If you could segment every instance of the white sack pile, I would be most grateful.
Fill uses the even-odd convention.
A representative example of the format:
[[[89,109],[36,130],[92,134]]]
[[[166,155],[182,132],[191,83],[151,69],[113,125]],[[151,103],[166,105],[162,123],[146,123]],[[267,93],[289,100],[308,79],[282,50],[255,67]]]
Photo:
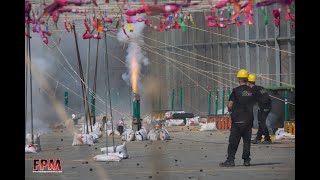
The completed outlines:
[[[137,141],[142,141],[147,140],[147,132],[146,128],[142,127],[140,130],[135,132],[135,137]]]
[[[122,136],[121,140],[124,141],[134,141],[135,138],[135,134],[133,130],[131,129],[126,129],[122,134]]]
[[[33,137],[33,141],[34,141],[32,145],[32,136],[29,132],[26,136],[26,143],[25,152],[30,153],[36,153],[40,151],[41,151],[40,140],[40,134],[38,133],[39,134],[34,134]]]
[[[169,140],[170,138],[168,131],[166,129],[162,128],[163,129],[154,129],[150,130],[150,131],[147,136],[148,139],[151,140]]]
[[[278,128],[278,129],[275,133],[276,136],[275,137],[276,140],[280,140],[286,138],[295,139],[295,135],[293,135],[284,131],[284,128]]]
[[[200,117],[198,116],[197,116],[193,118],[186,118],[186,126],[188,126],[199,125],[199,121]]]
[[[185,125],[184,120],[182,119],[169,119],[167,120],[166,121],[166,126],[181,126]]]
[[[40,146],[36,144],[28,144],[30,145],[26,145],[25,150],[26,153],[36,153],[40,151]]]
[[[95,161],[106,162],[117,162],[121,161],[122,158],[117,155],[119,153],[108,153],[108,155],[106,154],[102,154],[94,156],[93,158]]]
[[[106,148],[107,147],[101,148],[99,149],[104,153],[106,153],[106,150],[108,150],[108,154],[110,153],[114,153],[114,155],[116,155],[123,159],[128,158],[127,148],[125,142],[121,145],[113,147],[115,146],[113,146]],[[114,151],[114,147],[115,149],[115,154]]]
[[[202,123],[198,124],[200,125],[200,131],[207,131],[218,130],[216,126],[216,122],[212,122],[214,123]]]
[[[74,137],[73,141],[72,146],[85,145],[94,145],[93,138],[93,136],[89,134],[78,133],[74,133]]]

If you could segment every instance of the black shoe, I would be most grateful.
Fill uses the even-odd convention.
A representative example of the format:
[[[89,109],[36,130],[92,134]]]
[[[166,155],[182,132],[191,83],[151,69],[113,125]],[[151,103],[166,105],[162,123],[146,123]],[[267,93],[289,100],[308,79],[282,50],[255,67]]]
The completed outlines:
[[[250,166],[250,160],[244,160],[244,166]]]
[[[234,167],[235,165],[236,164],[232,161],[228,161],[228,160],[224,162],[219,164],[220,167]]]
[[[254,139],[256,140],[251,140],[251,143],[256,144],[260,144],[261,142],[261,140],[260,140]]]
[[[272,142],[269,138],[269,140],[265,140],[261,143],[264,144],[272,144]]]

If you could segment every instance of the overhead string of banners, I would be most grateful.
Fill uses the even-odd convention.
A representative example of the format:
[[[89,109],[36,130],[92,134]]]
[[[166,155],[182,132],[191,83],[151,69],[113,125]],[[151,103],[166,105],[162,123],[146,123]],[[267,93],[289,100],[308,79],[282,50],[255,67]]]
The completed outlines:
[[[136,9],[127,9],[132,2],[124,1],[121,7],[118,2],[119,1],[114,2],[119,11],[114,18],[107,17],[107,11],[102,9],[104,5],[111,6],[110,2],[98,5],[95,0],[91,1],[60,0],[55,0],[53,3],[45,7],[41,15],[33,12],[29,1],[25,1],[25,24],[29,23],[33,24],[33,31],[38,33],[43,38],[45,43],[48,44],[47,37],[52,35],[48,30],[48,20],[51,16],[53,21],[56,25],[59,20],[59,15],[64,13],[84,14],[84,21],[86,21],[86,14],[90,12],[94,14],[92,18],[92,27],[97,29],[97,32],[102,32],[107,23],[112,23],[113,19],[117,24],[122,26],[122,29],[126,35],[124,28],[124,19],[126,18],[129,28],[133,22],[134,23],[144,22],[148,26],[161,32],[173,29],[185,31],[186,23],[189,20],[193,26],[187,26],[211,33],[215,33],[204,30],[197,27],[188,8],[196,7],[202,3],[202,2],[183,1],[182,3],[175,3],[171,2],[162,4],[147,4],[142,0],[140,1],[141,7]],[[229,25],[235,24],[239,27],[242,25],[253,24],[253,7],[262,8],[275,4],[285,9],[286,13],[285,19],[289,21],[295,22],[295,17],[293,13],[295,10],[295,1],[293,0],[282,1],[278,0],[266,0],[255,3],[254,0],[243,1],[237,0],[222,0],[218,2],[216,1],[210,0],[208,8],[211,11],[212,15],[205,16],[205,20],[208,24],[209,27],[225,28]],[[275,26],[279,26],[281,10],[281,8],[273,10]],[[153,25],[151,20],[147,19],[148,17],[154,17],[155,15],[160,20],[159,25]],[[65,15],[64,24],[67,31],[69,31],[67,27],[71,25],[70,21],[66,14]],[[136,14],[145,14],[147,18],[135,18]],[[228,10],[229,18],[222,17],[226,9]],[[224,35],[223,36],[249,43],[254,43]],[[46,28],[46,31],[42,30],[40,26],[45,24]],[[281,50],[266,46],[267,47],[279,51]],[[111,9],[109,15],[115,10]],[[79,9],[79,7],[85,7],[85,9]],[[32,18],[29,16],[32,10]],[[89,4],[93,7],[84,6]],[[95,13],[97,10],[97,17],[95,17]],[[100,9],[95,10],[94,6]],[[31,37],[26,32],[25,35]],[[288,53],[294,54],[294,53],[286,51]],[[93,34],[90,30],[88,33]],[[264,13],[264,18],[267,16]],[[242,22],[241,19],[245,18]]]

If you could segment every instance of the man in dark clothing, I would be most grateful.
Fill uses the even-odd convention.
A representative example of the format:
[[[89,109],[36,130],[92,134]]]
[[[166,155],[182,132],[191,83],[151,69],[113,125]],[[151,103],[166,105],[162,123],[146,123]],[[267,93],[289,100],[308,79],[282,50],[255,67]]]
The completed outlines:
[[[262,135],[265,135],[264,139],[263,144],[268,144],[272,143],[267,126],[266,125],[266,121],[267,117],[271,110],[272,106],[271,98],[270,97],[267,92],[263,87],[255,85],[256,80],[256,76],[253,74],[249,74],[248,79],[248,86],[252,88],[254,96],[255,96],[258,103],[258,124],[259,126],[256,138],[252,142],[253,144],[257,144],[261,143]]]
[[[253,106],[255,103],[255,99],[252,92],[251,88],[247,84],[247,79],[249,75],[248,71],[242,69],[238,72],[237,76],[240,86],[234,88],[230,96],[228,104],[228,110],[231,114],[232,125],[230,131],[228,150],[228,156],[226,161],[220,164],[220,166],[225,167],[230,167],[235,166],[234,160],[236,152],[240,142],[241,136],[243,140],[243,150],[242,159],[244,159],[244,166],[250,166],[250,151],[252,130],[254,117],[253,114]]]

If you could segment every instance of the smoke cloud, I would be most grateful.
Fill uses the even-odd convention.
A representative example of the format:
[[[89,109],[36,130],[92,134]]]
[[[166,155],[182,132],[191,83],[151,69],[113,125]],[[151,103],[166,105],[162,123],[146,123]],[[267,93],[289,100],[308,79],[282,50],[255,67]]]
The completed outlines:
[[[122,75],[122,79],[129,85],[134,87],[135,85],[135,80],[137,84],[136,83],[138,90],[136,91],[141,91],[141,85],[139,80],[140,78],[139,74],[141,71],[142,67],[148,65],[149,61],[146,55],[145,51],[143,51],[139,45],[143,44],[144,42],[143,37],[140,36],[143,35],[143,30],[145,26],[146,25],[142,22],[137,22],[131,24],[133,28],[133,32],[130,32],[126,27],[126,32],[129,37],[129,38],[126,36],[122,29],[120,29],[117,35],[118,41],[120,42],[124,42],[128,40],[134,41],[135,42],[130,42],[127,49],[126,64],[127,70],[128,71],[123,74]],[[137,75],[137,79],[135,79],[135,75]],[[125,23],[125,28],[127,25],[127,23]],[[133,17],[135,18],[139,18],[138,15],[137,17]]]

